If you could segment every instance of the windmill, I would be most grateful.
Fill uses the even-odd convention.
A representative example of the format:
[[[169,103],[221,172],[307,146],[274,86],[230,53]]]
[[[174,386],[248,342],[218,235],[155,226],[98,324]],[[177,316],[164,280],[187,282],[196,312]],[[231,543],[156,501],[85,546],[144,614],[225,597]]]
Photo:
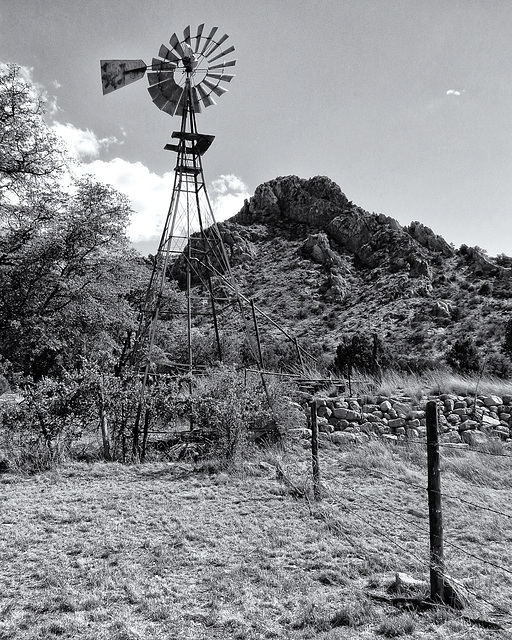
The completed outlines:
[[[154,104],[163,112],[181,119],[180,129],[171,134],[172,141],[163,148],[177,154],[172,196],[149,282],[136,336],[131,348],[131,364],[142,373],[141,395],[133,435],[133,454],[138,457],[139,423],[144,412],[144,394],[148,380],[155,370],[159,356],[159,365],[191,375],[198,370],[194,359],[192,339],[192,318],[211,316],[219,361],[223,361],[222,346],[218,319],[230,309],[235,309],[246,335],[248,346],[258,370],[270,405],[270,398],[263,373],[264,365],[256,312],[294,344],[301,367],[303,355],[314,358],[299,345],[296,339],[240,293],[232,273],[222,235],[215,221],[203,173],[202,158],[215,136],[199,133],[195,116],[216,103],[215,99],[227,92],[226,86],[235,76],[229,72],[237,60],[227,58],[234,50],[233,46],[224,47],[229,35],[217,36],[218,28],[214,27],[206,34],[202,23],[194,36],[186,26],[182,39],[175,33],[170,37],[169,46],[161,44],[158,56],[147,66],[143,60],[100,60],[103,93],[107,94],[147,76],[149,83],[148,91]],[[185,362],[171,362],[159,353],[156,343],[159,320],[181,312],[169,308],[165,293],[170,274],[180,281],[186,293],[187,344]],[[147,436],[147,425],[145,420],[142,448],[143,457]],[[251,311],[252,329],[244,313],[248,305]],[[198,291],[206,295],[197,296]]]
[[[187,354],[185,363],[163,361],[174,368],[192,374],[195,367],[192,340],[192,319],[199,314],[212,316],[218,359],[222,361],[222,348],[218,322],[219,305],[238,306],[243,315],[243,310],[221,234],[215,222],[203,172],[202,157],[214,140],[215,136],[199,133],[195,116],[216,103],[216,99],[227,92],[226,86],[235,76],[227,72],[236,65],[236,60],[227,58],[234,50],[233,46],[224,47],[229,35],[217,36],[218,28],[214,27],[207,33],[201,23],[194,36],[187,26],[181,39],[175,32],[170,38],[168,46],[161,44],[158,55],[149,66],[142,60],[100,60],[103,93],[108,94],[147,76],[149,83],[148,91],[154,104],[166,114],[181,118],[180,128],[171,134],[172,142],[164,146],[165,150],[177,153],[172,196],[147,290],[144,307],[140,316],[137,334],[131,349],[132,364],[142,363],[143,378],[142,395],[137,422],[143,409],[145,387],[155,366],[155,360],[159,355],[156,343],[159,320],[173,312],[166,308],[165,290],[170,270],[181,279],[186,294]],[[207,294],[200,299],[194,293],[195,288]]]

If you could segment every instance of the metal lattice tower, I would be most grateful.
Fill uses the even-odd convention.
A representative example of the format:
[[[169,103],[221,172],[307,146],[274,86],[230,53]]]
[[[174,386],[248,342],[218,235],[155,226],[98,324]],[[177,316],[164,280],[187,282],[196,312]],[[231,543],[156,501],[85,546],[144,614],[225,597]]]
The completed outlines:
[[[185,89],[185,97],[180,130],[172,133],[173,142],[164,148],[177,154],[172,198],[157,253],[147,293],[145,307],[137,338],[141,344],[147,339],[145,350],[149,356],[146,363],[145,378],[148,374],[160,316],[165,313],[164,290],[170,272],[181,281],[186,294],[187,342],[187,358],[186,367],[191,374],[194,370],[194,358],[192,346],[192,319],[200,315],[212,317],[219,362],[223,357],[218,322],[218,307],[233,303],[238,304],[237,290],[222,237],[216,224],[207,191],[202,164],[202,157],[213,141],[214,136],[198,133],[193,103],[191,85],[187,79]],[[179,363],[173,363],[174,367],[179,367]]]

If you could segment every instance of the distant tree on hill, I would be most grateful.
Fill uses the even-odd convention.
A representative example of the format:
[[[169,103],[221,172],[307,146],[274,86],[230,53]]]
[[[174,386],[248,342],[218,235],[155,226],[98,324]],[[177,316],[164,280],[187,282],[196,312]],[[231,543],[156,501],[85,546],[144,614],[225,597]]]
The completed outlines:
[[[341,373],[351,377],[355,369],[365,373],[379,374],[389,361],[389,356],[386,348],[383,342],[376,333],[371,334],[365,333],[356,333],[350,336],[344,336],[337,348],[334,363],[335,366]]]
[[[505,323],[505,332],[504,339],[502,345],[502,351],[507,355],[512,358],[512,317]]]
[[[501,253],[503,254],[498,254],[495,259],[495,263],[499,266],[507,268],[511,268],[512,266],[512,257],[505,255],[507,254]]]
[[[481,366],[481,359],[480,354],[471,337],[467,337],[456,340],[446,354],[446,361],[453,369],[462,373],[470,373],[477,372]]]

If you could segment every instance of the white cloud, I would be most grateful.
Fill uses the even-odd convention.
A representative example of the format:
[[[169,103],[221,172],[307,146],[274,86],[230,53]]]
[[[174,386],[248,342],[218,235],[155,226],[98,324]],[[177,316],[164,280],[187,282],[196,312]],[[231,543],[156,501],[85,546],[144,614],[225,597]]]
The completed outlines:
[[[135,242],[151,240],[160,236],[170,204],[174,181],[174,173],[170,172],[159,175],[150,171],[146,166],[139,162],[129,162],[118,157],[107,162],[100,159],[101,152],[113,144],[124,144],[115,137],[99,139],[93,131],[80,129],[69,123],[63,124],[56,121],[51,127],[64,141],[70,156],[79,162],[73,171],[79,175],[90,174],[100,181],[109,184],[127,196],[134,212],[127,232],[130,239]],[[222,221],[236,214],[250,195],[244,182],[234,174],[225,174],[212,181],[208,188],[215,221]]]
[[[210,191],[211,201],[215,219],[219,222],[225,220],[234,215],[243,207],[245,199],[249,199],[251,195],[248,191],[247,185],[239,178],[232,174],[227,174],[219,177],[211,182]]]
[[[151,240],[160,237],[170,203],[174,180],[174,173],[155,174],[140,162],[132,163],[117,157],[107,162],[100,159],[101,152],[114,144],[122,145],[123,141],[113,136],[106,138],[99,138],[93,131],[80,129],[71,124],[54,121],[51,128],[64,142],[71,158],[78,161],[72,172],[78,175],[91,174],[101,182],[109,184],[127,196],[134,211],[127,234],[133,242]],[[225,174],[212,181],[209,187],[210,200],[216,221],[222,221],[236,214],[250,196],[247,187],[241,179],[232,174]],[[52,115],[58,112],[56,97],[50,101],[44,88],[33,81],[33,68],[20,67],[20,76],[34,85],[34,95],[41,95],[46,101]],[[121,135],[126,138],[126,132],[121,128]],[[58,88],[59,83],[54,80],[53,87]],[[0,62],[0,68],[5,68],[5,64]]]
[[[446,91],[446,95],[450,95],[459,96],[466,91],[464,90],[455,90],[451,89]]]
[[[159,238],[162,231],[172,195],[174,173],[170,172],[159,175],[150,171],[146,166],[139,162],[131,163],[120,158],[116,158],[108,162],[96,160],[82,165],[82,172],[90,173],[99,181],[110,184],[128,197],[134,211],[128,231],[128,235],[132,241],[137,242]],[[220,222],[236,214],[250,196],[247,187],[241,179],[230,173],[213,180],[208,188],[215,220]]]
[[[116,158],[108,162],[98,160],[82,165],[82,171],[91,174],[102,182],[110,184],[128,197],[134,211],[128,231],[128,235],[132,241],[142,241],[152,239],[160,235],[168,209],[171,197],[174,177],[172,173],[166,173],[162,176],[153,173],[146,166],[139,162],[131,163],[120,158]]]
[[[55,121],[51,127],[54,132],[64,140],[67,149],[70,156],[79,161],[83,161],[92,160],[98,158],[102,149],[107,149],[113,144],[124,144],[113,136],[106,138],[99,139],[96,134],[88,129],[86,130],[79,129],[70,123],[63,124]]]

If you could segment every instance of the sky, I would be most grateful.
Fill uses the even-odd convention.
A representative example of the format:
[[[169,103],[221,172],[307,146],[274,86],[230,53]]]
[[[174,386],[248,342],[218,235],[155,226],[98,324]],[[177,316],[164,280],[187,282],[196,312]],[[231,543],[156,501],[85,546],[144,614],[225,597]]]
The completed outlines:
[[[71,153],[84,163],[85,170],[127,194],[135,211],[128,234],[141,250],[152,248],[159,237],[172,191],[174,155],[163,150],[173,130],[179,129],[179,118],[167,115],[152,105],[145,78],[111,94],[102,96],[99,59],[142,59],[148,64],[175,31],[181,39],[185,26],[205,23],[205,30],[215,26],[230,36],[225,46],[234,44],[237,62],[228,93],[198,116],[199,131],[217,136],[202,161],[217,220],[234,215],[259,184],[279,176],[296,175],[305,178],[324,174],[336,182],[351,201],[371,212],[385,213],[405,225],[418,220],[455,245],[479,245],[491,255],[512,254],[512,8],[510,0],[251,0],[196,0],[182,3],[163,0],[0,0],[0,62],[16,62],[48,93],[48,122],[66,140]]]

